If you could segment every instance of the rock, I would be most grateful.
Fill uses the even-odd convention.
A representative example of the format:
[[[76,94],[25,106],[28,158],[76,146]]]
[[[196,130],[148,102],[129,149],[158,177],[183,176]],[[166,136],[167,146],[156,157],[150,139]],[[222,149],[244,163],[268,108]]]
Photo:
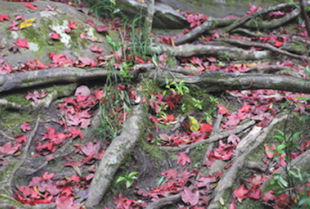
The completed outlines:
[[[105,39],[104,35],[97,33],[95,27],[103,24],[93,19],[94,27],[84,22],[90,18],[90,17],[78,11],[74,8],[65,4],[48,1],[36,1],[30,4],[37,5],[37,9],[35,10],[26,7],[23,2],[20,3],[0,1],[0,14],[7,14],[11,18],[7,21],[0,21],[0,44],[3,48],[0,52],[1,55],[5,55],[2,59],[0,56],[0,61],[8,61],[13,67],[32,60],[39,60],[46,65],[51,64],[51,60],[49,56],[50,51],[56,54],[66,54],[70,59],[75,60],[79,57],[89,57],[93,59],[100,54],[91,51],[90,47],[94,45],[98,46],[103,50],[103,54],[110,54],[110,48]],[[31,26],[21,29],[20,28],[20,24],[24,21],[20,20],[16,20],[16,15],[20,15],[26,20],[35,19]],[[19,48],[19,53],[15,44],[18,38],[27,40],[29,48]],[[75,21],[77,28],[72,30],[72,33],[66,33],[65,29],[69,29],[68,25],[70,21]],[[54,32],[60,34],[59,40],[53,40],[50,36]],[[10,27],[13,22],[16,22],[15,30],[10,30]],[[80,36],[83,32],[88,39],[82,39]],[[15,51],[11,48],[10,47],[15,47]]]
[[[155,11],[153,23],[153,27],[157,28],[174,29],[178,29],[187,27],[189,25],[185,17],[184,17],[177,11],[170,6],[166,4],[156,2],[155,5]],[[146,4],[144,4],[134,0],[119,0],[117,6],[127,15],[132,18],[141,16],[141,17],[145,16],[146,12]]]

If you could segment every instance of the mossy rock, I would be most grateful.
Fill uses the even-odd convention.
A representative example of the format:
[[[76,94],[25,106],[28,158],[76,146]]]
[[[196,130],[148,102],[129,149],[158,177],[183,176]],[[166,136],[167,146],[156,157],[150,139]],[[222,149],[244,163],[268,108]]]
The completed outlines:
[[[65,4],[53,2],[42,1],[38,1],[31,3],[38,6],[38,10],[32,10],[24,6],[24,3],[12,2],[6,2],[0,1],[0,14],[6,14],[10,17],[9,21],[0,22],[0,43],[4,48],[1,52],[7,55],[4,59],[10,63],[13,67],[24,63],[28,61],[39,60],[46,65],[51,64],[49,53],[52,52],[58,54],[65,54],[72,60],[76,60],[78,56],[95,58],[98,54],[91,52],[90,47],[97,44],[103,51],[103,55],[110,54],[111,50],[105,39],[104,34],[97,33],[95,27],[103,24],[93,18],[94,26],[89,25],[85,21],[89,19],[89,16],[77,11],[75,8]],[[30,26],[16,31],[8,30],[15,18],[14,15],[19,15],[23,16],[25,20],[31,19],[35,19],[35,22]],[[18,38],[27,40],[30,49],[22,48],[20,49],[20,53],[15,53],[9,50],[10,47],[15,46],[15,43]],[[67,33],[64,31],[70,27],[68,25],[70,21],[75,21],[77,28],[72,30],[72,33]],[[60,40],[52,40],[50,36],[52,32],[60,33]],[[86,36],[91,38],[95,41],[86,40],[79,37],[83,32]],[[18,21],[19,25],[22,21]]]

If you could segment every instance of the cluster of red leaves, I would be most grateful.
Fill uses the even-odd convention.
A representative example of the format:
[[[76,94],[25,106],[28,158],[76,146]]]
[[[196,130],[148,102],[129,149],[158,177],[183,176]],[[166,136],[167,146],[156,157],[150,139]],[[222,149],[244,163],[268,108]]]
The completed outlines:
[[[183,204],[187,205],[186,209],[187,208],[196,209],[200,209],[204,208],[208,205],[211,198],[209,194],[212,194],[212,184],[216,183],[222,175],[222,173],[219,173],[215,176],[201,176],[197,178],[198,171],[196,170],[191,171],[187,170],[182,171],[178,171],[174,169],[169,169],[161,173],[166,179],[165,183],[157,187],[153,187],[150,192],[138,188],[137,193],[138,195],[149,198],[153,201],[160,199],[161,197],[165,197],[180,193]],[[184,208],[184,205],[179,205],[179,208]],[[188,187],[189,183],[193,186]]]
[[[187,12],[183,12],[182,15],[186,18],[188,23],[190,23],[190,28],[192,29],[200,25],[207,20],[207,16],[203,15],[205,14],[197,13],[193,13],[189,11],[185,11]]]
[[[50,173],[46,172],[40,177],[33,177],[29,184],[27,186],[23,186],[17,187],[18,191],[14,194],[16,199],[24,204],[32,205],[41,204],[56,203],[58,209],[81,209],[81,201],[85,199],[87,195],[85,192],[79,196],[73,191],[78,190],[86,190],[93,176],[92,174],[86,177],[76,176],[72,176],[67,178],[64,180],[53,181],[53,177],[57,174],[53,173],[49,174]],[[75,201],[73,200],[78,199]]]
[[[43,136],[39,142],[38,140],[35,144],[35,149],[42,155],[46,155],[54,152],[63,144],[65,140],[69,138],[73,138],[73,139],[77,137],[83,138],[83,134],[81,130],[76,128],[72,128],[68,131],[64,133],[60,132],[56,132],[55,128],[51,127],[45,126],[47,132],[45,133],[41,133]]]
[[[33,100],[36,105],[39,101],[38,99],[39,99],[43,98],[47,96],[47,93],[43,90],[41,90],[40,94],[39,92],[35,90],[33,93],[29,92],[27,94],[25,97],[27,100]]]
[[[12,143],[12,141],[10,141],[1,146],[0,147],[0,154],[8,155],[12,155],[19,151],[22,147],[27,141],[27,137],[24,135],[22,134],[15,137],[16,141],[15,143]],[[32,128],[29,124],[29,122],[23,122],[20,127],[23,132],[26,132],[32,129]]]
[[[86,128],[90,125],[91,121],[92,113],[91,115],[91,110],[98,102],[98,100],[95,95],[92,94],[87,86],[81,86],[76,89],[75,96],[73,97],[67,97],[64,102],[59,104],[58,107],[63,118],[60,122],[62,124],[66,127],[72,126],[76,126],[82,128]],[[101,95],[99,99],[102,99]],[[95,94],[98,95],[98,93]]]
[[[168,107],[169,107],[169,110],[172,110],[176,108],[176,106],[180,100],[181,99],[181,95],[171,91],[169,96],[165,96],[165,98],[161,93],[155,94],[157,95],[152,94],[150,95],[149,104],[149,105],[153,111],[157,114],[158,114],[164,110]],[[154,123],[158,123],[163,122],[161,123],[166,123],[174,121],[174,115],[172,114],[163,114],[159,117],[156,117],[152,115],[149,116],[149,117]]]
[[[214,160],[222,160],[224,161],[229,160],[232,158],[233,154],[234,151],[237,146],[238,142],[239,144],[240,139],[239,137],[233,134],[231,134],[227,139],[227,143],[224,143],[221,139],[219,142],[217,147],[212,150],[208,151],[206,154],[208,160],[205,163],[204,161],[204,165],[209,166],[211,165]]]
[[[104,153],[105,149],[101,149],[101,147],[100,143],[95,141],[96,142],[89,142],[85,145],[79,144],[75,144],[76,149],[75,152],[75,153],[79,153],[84,156],[86,156],[84,158],[78,161],[75,161],[69,157],[66,157],[67,163],[65,163],[65,166],[70,166],[72,167],[81,166],[85,164],[91,164],[96,162],[94,161],[101,159]]]

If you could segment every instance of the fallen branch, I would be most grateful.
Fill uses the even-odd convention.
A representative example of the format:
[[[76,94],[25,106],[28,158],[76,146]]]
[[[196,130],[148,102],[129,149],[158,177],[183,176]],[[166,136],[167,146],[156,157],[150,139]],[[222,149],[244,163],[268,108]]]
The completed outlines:
[[[43,70],[23,72],[17,73],[0,75],[0,93],[1,93],[15,89],[32,87],[45,84],[53,83],[70,82],[70,83],[75,82],[82,80],[93,79],[105,78],[108,74],[113,73],[118,74],[118,72],[110,72],[105,70],[101,68],[83,69],[74,67],[61,67],[59,68],[52,68]]]
[[[278,122],[280,122],[288,116],[284,115],[274,119],[269,125],[268,127],[263,128],[255,126],[248,135],[240,141],[234,153],[235,155],[232,165],[222,178],[218,183],[213,193],[215,195],[209,204],[208,209],[215,209],[219,208],[218,206],[218,202],[222,197],[225,191],[233,186],[239,170],[243,167],[244,162],[247,156],[257,148],[265,139],[268,134]]]
[[[108,148],[105,152],[98,167],[94,177],[89,188],[88,197],[86,204],[87,207],[91,207],[97,205],[100,201],[109,187],[114,175],[126,156],[130,153],[138,139],[140,135],[143,130],[143,121],[145,114],[144,110],[142,105],[137,105],[133,110],[133,114],[125,122],[121,134],[114,139]]]
[[[238,127],[232,130],[224,131],[223,132],[210,137],[202,141],[196,142],[191,144],[183,145],[172,147],[160,147],[161,150],[170,151],[181,151],[186,149],[189,150],[194,148],[200,145],[209,144],[217,141],[221,139],[229,136],[229,135],[238,133],[246,129],[255,124],[255,122],[254,121],[250,121],[238,126]]]

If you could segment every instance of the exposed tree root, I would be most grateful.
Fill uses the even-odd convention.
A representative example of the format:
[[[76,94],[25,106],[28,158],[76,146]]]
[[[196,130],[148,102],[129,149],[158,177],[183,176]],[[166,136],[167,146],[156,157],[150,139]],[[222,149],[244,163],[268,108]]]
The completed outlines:
[[[142,105],[137,105],[139,106],[134,107],[132,116],[129,117],[125,122],[121,134],[115,138],[105,152],[98,167],[94,177],[89,188],[88,198],[86,202],[86,207],[91,207],[98,204],[105,193],[109,187],[114,175],[126,156],[126,155],[130,153],[138,139],[143,131],[143,122],[145,113]]]
[[[14,90],[12,89],[27,88],[32,87],[40,85],[54,83],[52,84],[63,82],[77,82],[83,79],[94,79],[105,78],[109,73],[113,73],[100,68],[84,69],[72,67],[62,67],[58,68],[52,68],[43,70],[23,72],[19,73],[9,74],[0,75],[0,93],[7,91]],[[119,74],[116,71],[115,74]]]
[[[268,127],[264,128],[259,127],[255,126],[248,135],[241,140],[238,145],[234,154],[235,155],[233,161],[232,165],[222,178],[218,183],[213,194],[215,194],[214,198],[213,198],[208,207],[208,209],[215,209],[219,208],[218,202],[222,197],[224,193],[228,189],[232,187],[238,172],[242,167],[247,156],[249,154],[255,150],[265,139],[268,134],[273,128],[277,123],[281,121],[287,117],[286,115],[275,118]]]
[[[309,61],[309,58],[305,56],[298,55],[285,51],[271,45],[267,44],[254,42],[245,40],[237,39],[223,39],[223,41],[234,45],[239,45],[249,47],[256,47],[260,48],[267,49],[275,53],[280,54],[297,59],[303,60],[305,61]]]
[[[174,204],[181,199],[181,194],[177,194],[173,195],[163,198],[157,200],[147,205],[148,206],[144,209],[158,209],[164,206]]]
[[[209,92],[217,92],[225,90],[246,90],[265,89],[269,89],[287,91],[303,93],[310,93],[310,79],[303,79],[290,76],[280,75],[275,75],[271,76],[267,74],[238,74],[212,71],[204,73],[199,76],[193,76],[191,77],[183,75],[179,73],[164,72],[158,73],[153,74],[154,78],[159,80],[164,83],[166,78],[174,80],[182,80],[186,83],[203,85]]]
[[[160,54],[165,53],[175,56],[180,57],[188,57],[202,55],[212,56],[219,57],[228,58],[232,60],[257,60],[266,58],[270,57],[270,53],[271,52],[267,51],[246,50],[235,47],[218,46],[212,45],[198,45],[187,44],[183,45],[177,46],[176,47],[164,45],[158,45],[150,47],[150,51],[154,53]]]
[[[227,18],[212,18],[210,17],[201,25],[195,28],[181,37],[174,40],[174,43],[177,45],[183,44],[194,40],[204,33],[205,33],[219,27],[223,27],[229,25],[235,21],[235,19]]]

